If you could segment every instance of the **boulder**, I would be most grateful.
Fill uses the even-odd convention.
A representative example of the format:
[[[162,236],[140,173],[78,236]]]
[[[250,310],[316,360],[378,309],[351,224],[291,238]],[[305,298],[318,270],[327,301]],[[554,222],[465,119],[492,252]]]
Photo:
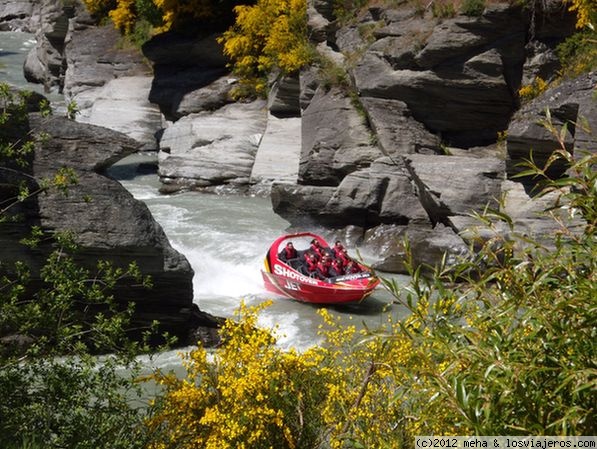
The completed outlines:
[[[562,149],[557,137],[565,123],[568,129],[563,140],[566,150],[577,156],[584,150],[595,151],[596,144],[595,132],[589,131],[597,129],[596,109],[594,97],[595,86],[597,85],[597,72],[592,72],[578,78],[566,81],[555,87],[548,89],[538,97],[522,107],[516,114],[508,127],[507,138],[507,173],[511,177],[526,169],[522,163],[532,158],[541,169],[555,150]],[[548,169],[548,174],[553,177],[560,177],[568,167],[561,161],[557,161]],[[547,108],[551,119],[551,130],[548,123]]]
[[[375,249],[380,259],[372,265],[374,269],[387,272],[402,274],[409,274],[409,268],[421,267],[423,274],[431,274],[435,268],[439,267],[441,263],[445,263],[444,268],[448,269],[455,264],[471,256],[468,244],[451,229],[440,224],[434,228],[430,226],[412,225],[403,226],[399,225],[380,225],[366,231],[365,235],[366,247]],[[405,244],[410,245],[410,256],[413,267],[406,266],[407,257]]]
[[[346,176],[338,187],[325,187],[292,185],[284,186],[276,184],[272,190],[272,202],[275,212],[295,226],[300,226],[306,223],[335,227],[350,225],[367,229],[383,223],[405,224],[414,223],[430,225],[427,214],[418,200],[414,185],[401,159],[396,161],[389,158],[381,158],[369,168],[358,170]],[[307,195],[307,198],[301,199],[300,195]]]
[[[424,271],[430,272],[435,268],[443,265],[442,269],[448,269],[459,263],[470,259],[472,254],[468,245],[451,229],[441,224],[439,224],[430,231],[417,239],[413,241],[411,249],[414,267],[422,266]]]
[[[393,160],[389,158],[383,158],[378,160],[369,168],[357,171],[345,177],[328,202],[325,209],[329,213],[334,213],[338,218],[338,224],[343,223],[360,226],[367,229],[382,223],[405,225],[412,222],[421,223],[429,223],[427,214],[418,199],[415,187],[401,159]]]
[[[236,78],[225,75],[202,87],[183,94],[181,100],[172,103],[172,106],[176,105],[176,109],[170,111],[169,116],[178,119],[191,114],[206,111],[213,111],[233,102],[231,91],[237,82]],[[208,79],[212,79],[211,71],[208,71]],[[156,90],[154,89],[152,95],[155,100]],[[217,68],[215,74],[222,72]],[[158,104],[163,104],[165,101],[158,101]],[[161,93],[166,94],[166,89]]]
[[[226,106],[214,112],[192,114],[182,118],[165,129],[160,142],[161,150],[159,154],[159,173],[162,183],[181,188],[198,188],[221,184],[248,184],[258,146],[266,127],[267,113],[265,101],[260,100],[250,103],[237,103]]]
[[[338,223],[337,215],[328,213],[326,209],[326,204],[335,192],[335,188],[327,186],[306,186],[278,183],[273,183],[271,187],[271,201],[274,212],[290,222],[291,226],[306,228],[313,227],[319,225],[327,225],[332,226]]]
[[[467,215],[473,212],[481,212],[487,207],[498,208],[501,194],[501,185],[505,168],[503,161],[493,158],[473,158],[457,156],[441,156],[409,155],[405,157],[408,169],[415,184],[422,204],[433,223],[447,223],[447,218],[456,215]]]

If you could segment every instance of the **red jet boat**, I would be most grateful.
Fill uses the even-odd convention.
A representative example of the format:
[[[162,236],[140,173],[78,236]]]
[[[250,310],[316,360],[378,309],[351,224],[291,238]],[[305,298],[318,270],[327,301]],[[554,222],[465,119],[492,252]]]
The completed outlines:
[[[372,293],[380,281],[367,267],[357,262],[361,272],[322,279],[318,278],[314,274],[308,275],[304,262],[304,255],[309,249],[310,243],[313,239],[317,240],[323,249],[331,249],[323,238],[315,234],[306,232],[284,235],[275,240],[266,254],[262,273],[266,289],[271,292],[303,302],[322,304],[339,304],[360,301]],[[290,240],[297,250],[298,257],[284,261],[279,258],[279,253]]]

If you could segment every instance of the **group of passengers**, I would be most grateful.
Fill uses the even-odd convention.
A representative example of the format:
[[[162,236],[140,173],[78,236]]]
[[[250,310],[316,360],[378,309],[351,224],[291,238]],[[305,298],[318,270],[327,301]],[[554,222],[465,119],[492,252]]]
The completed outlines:
[[[322,280],[346,274],[358,273],[362,271],[359,265],[349,257],[346,250],[340,241],[336,241],[332,248],[326,247],[322,247],[320,243],[317,239],[312,239],[308,250],[298,252],[295,248],[292,242],[288,242],[284,248],[278,255],[279,259],[289,264],[299,271],[308,276],[318,278]]]

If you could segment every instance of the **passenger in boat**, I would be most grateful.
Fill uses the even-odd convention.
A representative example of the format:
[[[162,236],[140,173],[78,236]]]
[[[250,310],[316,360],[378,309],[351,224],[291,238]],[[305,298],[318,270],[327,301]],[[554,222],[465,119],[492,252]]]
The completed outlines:
[[[278,254],[278,258],[283,262],[287,262],[292,259],[296,259],[298,257],[298,253],[294,247],[292,242],[288,242],[281,252]]]
[[[309,276],[317,272],[318,261],[314,254],[309,252],[305,253],[305,274]]]
[[[331,266],[329,272],[331,277],[340,276],[344,274],[344,270],[342,262],[340,259],[333,259],[331,263]]]
[[[344,251],[345,253],[345,249],[341,242],[342,241],[337,240],[334,245],[333,249],[334,253],[336,253],[340,251]]]
[[[350,260],[346,266],[345,270],[345,274],[351,274],[358,273],[362,272],[362,270],[358,264],[354,261]]]
[[[332,263],[332,259],[328,256],[324,255],[317,265],[317,275],[321,280],[331,277],[330,270]]]
[[[334,246],[333,249],[336,260],[337,259],[341,260],[343,266],[345,267],[351,259],[348,255],[346,250],[340,241],[336,241]]]
[[[317,239],[312,239],[310,243],[310,250],[316,254],[320,259],[323,255],[323,249]]]

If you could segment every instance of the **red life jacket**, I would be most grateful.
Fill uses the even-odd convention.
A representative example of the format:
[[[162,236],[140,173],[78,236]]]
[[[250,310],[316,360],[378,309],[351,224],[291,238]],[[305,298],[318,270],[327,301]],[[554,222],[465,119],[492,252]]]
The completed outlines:
[[[318,265],[316,261],[311,260],[311,258],[307,257],[306,260],[306,264],[308,272],[313,272],[317,269]]]
[[[314,244],[311,244],[310,246],[311,250],[317,254],[320,258],[323,255],[321,246],[318,246]]]
[[[358,264],[354,263],[353,263],[351,267],[347,267],[347,274],[359,273],[362,271]]]
[[[345,251],[346,250],[336,250],[336,258],[340,260],[341,261],[343,266],[346,266],[351,259],[350,258]]]
[[[341,275],[344,274],[344,270],[342,264],[342,263],[339,259],[335,259],[332,263],[332,268],[336,271],[337,275]]]
[[[290,249],[292,248],[285,247],[284,249],[286,258],[287,260],[289,259],[296,258],[297,256],[297,252],[295,248]]]
[[[321,261],[317,264],[317,268],[321,274],[327,277],[329,276],[329,270],[330,264],[325,264]]]

